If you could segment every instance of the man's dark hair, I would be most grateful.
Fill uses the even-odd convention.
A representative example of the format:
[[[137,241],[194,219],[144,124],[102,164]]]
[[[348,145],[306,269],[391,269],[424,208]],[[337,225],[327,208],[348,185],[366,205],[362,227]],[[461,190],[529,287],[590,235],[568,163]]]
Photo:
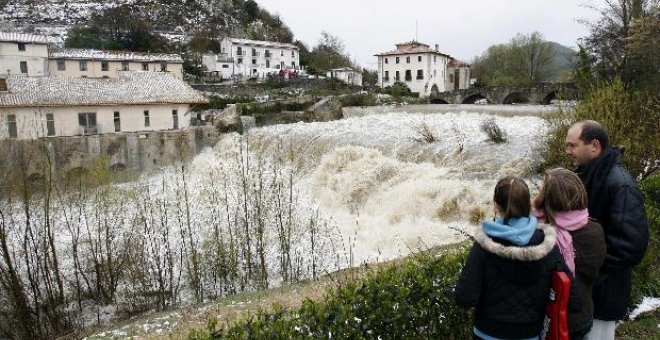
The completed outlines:
[[[594,140],[598,140],[603,150],[609,148],[610,144],[608,135],[606,131],[602,125],[595,121],[587,120],[579,123],[582,127],[580,136],[579,138],[585,143],[590,143]]]

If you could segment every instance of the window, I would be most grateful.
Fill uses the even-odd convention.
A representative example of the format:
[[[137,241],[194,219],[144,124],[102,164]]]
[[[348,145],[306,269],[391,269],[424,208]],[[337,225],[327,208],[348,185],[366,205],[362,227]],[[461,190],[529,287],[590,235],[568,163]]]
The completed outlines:
[[[384,61],[385,64],[388,64],[388,58],[385,58]]]
[[[295,56],[295,51],[291,51],[291,57],[294,58]]]
[[[21,61],[20,64],[20,72],[26,74],[28,73],[28,66],[26,61]]]
[[[257,60],[256,59],[252,59],[252,65],[256,65],[257,64]]]
[[[178,129],[179,127],[178,114],[178,110],[172,110],[173,125],[173,129]]]
[[[109,63],[106,61],[102,61],[101,64],[101,71],[105,71],[104,72],[109,70]]]
[[[295,62],[292,62],[292,68],[296,69],[295,68],[296,66]]]
[[[17,138],[17,127],[16,116],[12,114],[11,114],[7,116],[7,120],[9,137],[12,138]]]
[[[434,70],[433,73],[433,77],[434,79],[437,78],[437,70]]]
[[[398,71],[396,71],[395,76],[395,81],[399,81],[400,79],[400,72]]]
[[[385,71],[384,74],[384,78],[383,80],[385,81],[389,81],[389,71]]]
[[[418,62],[422,62],[422,56],[418,56]]]
[[[114,111],[113,117],[114,125],[114,130],[115,132],[119,132],[121,131],[120,112],[118,111]]]
[[[407,57],[406,58],[406,63],[410,63],[410,56],[409,56]]]
[[[270,60],[266,60],[266,68],[270,68]]]
[[[281,52],[281,56],[284,56],[284,52],[283,49]]]
[[[145,62],[143,63],[142,64],[142,70],[145,71],[149,71],[149,64]]]
[[[398,64],[399,62],[399,57],[396,57],[395,59],[395,63]]]
[[[144,116],[144,126],[146,127],[150,127],[150,121],[149,112],[148,110],[144,110],[143,114]]]
[[[405,73],[405,81],[412,81],[412,74],[411,70],[406,70]]]
[[[79,123],[80,133],[83,135],[93,134],[97,134],[98,130],[96,122],[96,113],[92,112],[87,112],[85,113],[79,113]]]
[[[126,62],[122,62],[122,71],[129,71],[129,62],[125,61]]]
[[[167,72],[167,64],[166,62],[163,62],[160,64],[160,68],[161,72]]]
[[[229,68],[229,65],[227,64],[222,64],[222,68]]]
[[[452,83],[453,83],[454,80],[453,75],[454,74],[449,74],[449,75],[448,79],[449,77],[449,82]]]
[[[257,52],[256,49],[253,48],[252,51],[252,56],[257,56]]]
[[[79,62],[79,70],[82,71],[87,71],[88,67],[87,69],[87,61],[83,60],[82,60],[80,61]]]
[[[265,52],[264,56],[267,58],[271,57],[271,54],[269,50],[265,50]]]
[[[17,43],[18,51],[26,51],[26,44],[21,42],[19,42]]]
[[[47,137],[48,136],[55,136],[55,125],[54,116],[51,112],[50,114],[46,114]]]
[[[243,54],[242,47],[237,47],[237,54],[238,56],[242,56]]]
[[[57,60],[57,70],[60,71],[65,71],[66,69],[66,65],[65,60]]]
[[[418,80],[423,79],[423,70],[417,70],[417,74],[416,79]]]
[[[238,64],[242,64],[243,63],[243,59],[242,58],[238,58],[237,61]]]
[[[437,60],[436,61],[437,57],[438,56],[434,56],[433,60],[434,62],[434,64]]]

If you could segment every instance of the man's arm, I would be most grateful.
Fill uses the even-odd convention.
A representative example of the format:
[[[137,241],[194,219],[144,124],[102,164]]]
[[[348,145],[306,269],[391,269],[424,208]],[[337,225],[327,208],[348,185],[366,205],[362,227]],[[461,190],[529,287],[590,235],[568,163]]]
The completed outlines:
[[[626,181],[622,181],[611,188],[609,193],[611,202],[609,214],[610,222],[605,231],[607,247],[607,255],[602,269],[602,273],[609,273],[632,267],[641,261],[648,244],[648,225],[641,192],[634,185],[632,180],[622,168],[616,168],[611,171],[617,171],[616,176],[620,176],[619,179],[630,179]]]

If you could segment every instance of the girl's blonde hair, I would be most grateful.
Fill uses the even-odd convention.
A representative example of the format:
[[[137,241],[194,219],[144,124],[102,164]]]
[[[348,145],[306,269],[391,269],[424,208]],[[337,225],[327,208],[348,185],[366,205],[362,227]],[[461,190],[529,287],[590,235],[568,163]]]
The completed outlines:
[[[588,197],[584,185],[578,176],[573,172],[564,168],[556,168],[546,171],[544,181],[541,189],[539,193],[535,198],[533,204],[536,209],[543,211],[545,216],[551,221],[554,212],[557,212],[586,209],[588,206]]]

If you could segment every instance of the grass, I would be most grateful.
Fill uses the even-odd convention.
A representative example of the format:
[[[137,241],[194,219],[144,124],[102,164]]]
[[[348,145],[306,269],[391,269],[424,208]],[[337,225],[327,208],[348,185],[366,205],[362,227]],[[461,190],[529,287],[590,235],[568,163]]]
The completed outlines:
[[[617,327],[616,332],[616,338],[620,340],[645,339],[660,339],[660,309],[656,309],[655,311],[642,314],[638,316],[635,320],[627,321]]]

